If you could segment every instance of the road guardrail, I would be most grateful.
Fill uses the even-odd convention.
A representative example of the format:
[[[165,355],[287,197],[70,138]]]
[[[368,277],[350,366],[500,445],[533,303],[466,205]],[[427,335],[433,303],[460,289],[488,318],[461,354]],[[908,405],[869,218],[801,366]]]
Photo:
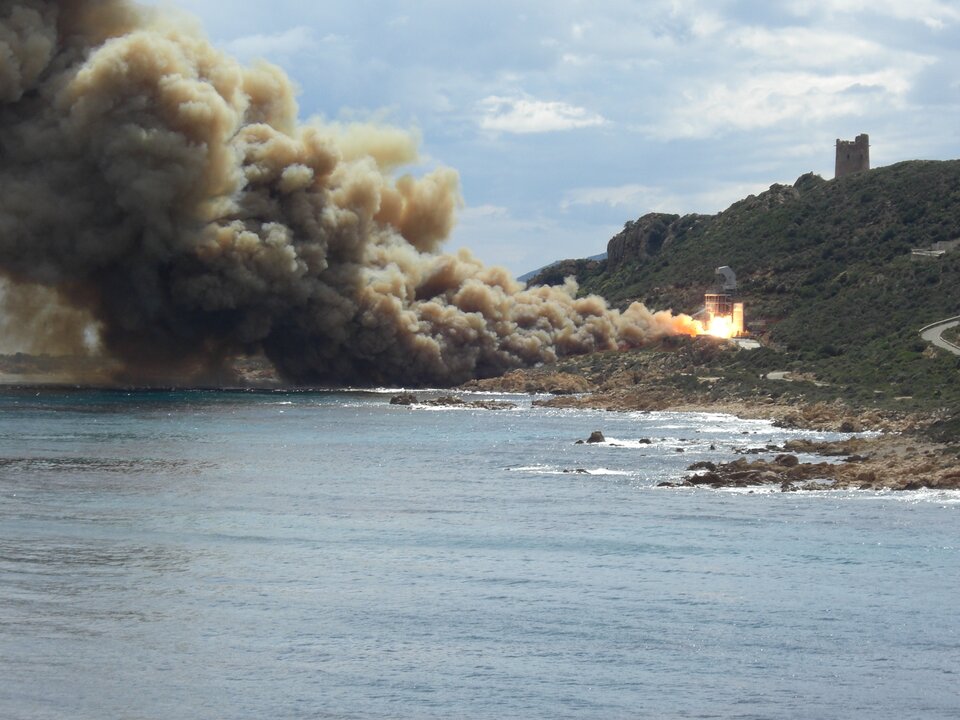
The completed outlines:
[[[918,333],[922,336],[924,332],[940,325],[942,325],[956,321],[960,321],[960,316],[950,318],[932,323],[920,329]],[[940,341],[960,351],[960,346],[944,338],[940,335],[939,337]]]

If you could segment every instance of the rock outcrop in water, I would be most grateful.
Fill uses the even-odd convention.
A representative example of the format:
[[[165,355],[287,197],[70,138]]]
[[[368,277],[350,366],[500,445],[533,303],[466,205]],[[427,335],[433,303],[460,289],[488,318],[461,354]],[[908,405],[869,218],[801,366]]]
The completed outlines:
[[[905,444],[903,438],[856,438],[837,442],[790,441],[782,448],[783,452],[770,459],[748,460],[744,457],[728,463],[698,462],[687,468],[692,473],[680,482],[663,482],[660,487],[754,488],[777,486],[783,491],[852,489],[875,490],[960,489],[960,468],[942,453]],[[814,453],[821,457],[844,458],[840,461],[802,462],[793,452]]]
[[[509,410],[518,407],[513,403],[494,400],[474,400],[468,401],[458,396],[444,396],[428,399],[421,399],[412,393],[403,393],[392,398],[390,404],[410,407],[416,405],[431,407],[463,408],[493,410]]]
[[[720,345],[702,340],[697,342],[671,341],[658,350],[594,354],[548,366],[514,372],[503,378],[484,381],[485,389],[523,389],[526,381],[535,386],[541,379],[561,374],[580,378],[595,391],[533,400],[534,406],[593,409],[628,412],[653,411],[721,412],[744,417],[769,420],[782,427],[846,433],[881,431],[882,435],[826,443],[797,438],[782,447],[742,447],[735,452],[749,456],[808,455],[847,459],[842,464],[804,463],[782,458],[780,463],[765,461],[749,466],[722,467],[716,475],[689,484],[728,486],[763,480],[762,484],[788,483],[788,488],[816,489],[819,482],[837,488],[861,488],[903,490],[920,488],[960,489],[960,447],[949,431],[949,413],[911,413],[890,408],[852,406],[840,397],[829,397],[834,388],[793,382],[787,395],[782,388],[752,374],[753,381],[745,382],[743,375],[730,377],[714,362],[719,354],[734,352]],[[806,392],[818,399],[814,402],[805,398]]]

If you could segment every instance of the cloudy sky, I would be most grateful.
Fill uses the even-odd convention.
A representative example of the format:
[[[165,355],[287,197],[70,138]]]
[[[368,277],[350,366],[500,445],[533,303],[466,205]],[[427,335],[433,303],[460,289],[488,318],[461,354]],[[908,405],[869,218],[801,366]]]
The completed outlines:
[[[291,0],[175,0],[172,4],[199,17],[212,41],[245,61],[264,58],[285,68],[301,89],[301,114],[336,120],[377,120],[417,131],[422,136],[423,164],[414,174],[443,163],[459,170],[466,205],[449,247],[469,246],[480,258],[521,273],[556,259],[603,253],[608,239],[627,221],[650,211],[712,213],[749,194],[810,171],[832,178],[835,140],[870,133],[874,167],[913,158],[948,159],[960,157],[960,1],[948,0],[474,0],[365,0],[307,3]]]

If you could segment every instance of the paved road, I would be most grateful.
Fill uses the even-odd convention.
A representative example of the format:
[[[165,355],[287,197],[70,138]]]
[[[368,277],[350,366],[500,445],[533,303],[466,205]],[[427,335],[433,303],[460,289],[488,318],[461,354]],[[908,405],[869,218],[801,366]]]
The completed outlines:
[[[946,340],[941,336],[945,330],[960,325],[960,317],[955,317],[934,324],[921,329],[920,334],[922,339],[935,345],[956,355],[960,355],[960,346]]]

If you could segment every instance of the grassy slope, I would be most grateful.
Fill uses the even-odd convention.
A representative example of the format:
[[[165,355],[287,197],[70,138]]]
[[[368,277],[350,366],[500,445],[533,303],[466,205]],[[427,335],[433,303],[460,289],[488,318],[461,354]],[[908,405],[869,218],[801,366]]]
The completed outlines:
[[[960,408],[960,361],[944,352],[930,350],[916,335],[920,326],[960,313],[960,249],[937,260],[913,260],[909,250],[960,237],[960,161],[938,162],[913,161],[829,181],[810,175],[802,176],[793,187],[780,186],[740,202],[718,215],[692,222],[676,219],[675,239],[652,258],[630,259],[611,272],[605,263],[576,265],[583,292],[597,292],[619,306],[639,299],[651,306],[693,313],[702,305],[702,293],[711,287],[713,268],[728,264],[737,271],[749,319],[767,319],[770,349],[723,358],[724,367],[747,378],[772,369],[808,372],[831,384],[831,392],[857,404],[897,403],[914,408]],[[913,395],[913,401],[894,401],[894,397]]]

